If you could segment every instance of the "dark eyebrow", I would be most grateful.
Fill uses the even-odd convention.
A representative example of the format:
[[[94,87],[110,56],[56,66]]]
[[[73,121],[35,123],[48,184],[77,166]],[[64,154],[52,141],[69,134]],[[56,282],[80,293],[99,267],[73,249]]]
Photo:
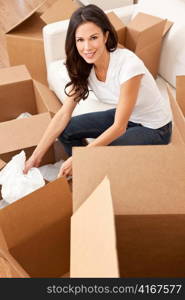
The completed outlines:
[[[95,33],[90,36],[91,37],[95,35],[99,35],[99,33]],[[76,36],[76,39],[81,38],[83,37],[78,36],[80,37]]]

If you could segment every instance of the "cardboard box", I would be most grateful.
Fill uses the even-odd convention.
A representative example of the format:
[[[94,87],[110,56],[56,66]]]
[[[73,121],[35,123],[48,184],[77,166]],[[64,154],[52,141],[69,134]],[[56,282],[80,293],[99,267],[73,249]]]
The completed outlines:
[[[44,51],[42,32],[43,27],[47,24],[53,22],[59,21],[64,19],[68,19],[74,10],[80,6],[71,0],[58,0],[51,6],[40,16],[38,12],[40,5],[34,9],[28,14],[25,17],[25,18],[18,22],[7,31],[6,34],[7,47],[10,63],[10,65],[16,65],[25,64],[28,68],[33,78],[47,85],[47,78]]]
[[[56,113],[60,109],[61,104],[56,96],[49,89],[49,88],[38,82],[33,80],[25,66],[18,66],[14,67],[0,69],[0,102],[1,106],[0,115],[0,134],[1,138],[0,151],[0,157],[7,163],[12,157],[14,155],[23,149],[26,151],[27,156],[29,156],[37,145],[52,118],[52,114]],[[54,151],[52,146],[44,158],[43,163],[53,162]],[[33,115],[31,117],[24,119],[16,119],[22,112],[27,112]]]
[[[173,125],[172,142],[168,145],[156,146],[127,146],[86,148],[80,147],[74,148],[73,157],[73,208],[74,214],[72,218],[72,242],[75,235],[79,244],[72,243],[71,250],[71,276],[84,277],[185,277],[185,247],[184,238],[185,208],[184,204],[185,194],[185,183],[184,179],[185,167],[185,119],[177,101],[173,96],[170,88],[168,86],[168,93],[173,114]],[[183,89],[185,77],[180,77],[181,89],[177,88],[178,98],[183,100]],[[109,176],[110,184],[107,179],[101,183],[105,176]],[[83,256],[84,266],[79,264]],[[113,211],[111,201],[113,201]]]
[[[71,263],[71,276],[85,277],[185,277],[185,243],[184,239],[185,229],[185,210],[184,201],[185,183],[184,179],[185,169],[185,148],[178,146],[124,146],[116,147],[75,148],[73,156],[73,208],[75,212],[72,218],[72,241],[74,236],[78,244],[72,244],[71,251],[75,258]],[[107,182],[100,187],[94,196],[90,196],[106,175],[109,179],[114,211],[115,228],[111,215],[110,192]],[[83,264],[80,262],[83,256]],[[113,236],[116,231],[116,238]]]
[[[6,252],[13,268],[15,265],[25,272],[21,277],[26,274],[30,277],[61,277],[69,275],[70,253],[70,219],[72,212],[72,202],[71,195],[68,184],[65,178],[60,178],[35,191],[27,196],[0,210],[0,225],[6,244]],[[0,254],[4,248],[5,250],[5,243],[0,241]]]
[[[131,21],[125,26],[121,20],[113,11],[107,14],[109,18],[116,30],[118,34],[119,43],[124,45],[127,48],[132,51],[142,59],[146,66],[154,77],[156,78],[158,70],[162,40],[172,25],[172,22],[153,16],[143,13],[138,13],[132,21]]]
[[[24,112],[28,112],[33,115],[45,112],[50,112],[54,114],[60,109],[61,103],[52,91],[49,90],[49,88],[37,81],[33,80],[30,74],[27,69],[23,64],[19,66],[4,68],[0,69],[0,103],[1,107],[0,114],[0,122],[5,122],[17,118],[20,114]]]
[[[14,120],[9,121],[0,123],[0,134],[1,138],[0,149],[0,157],[7,163],[14,155],[19,153],[22,150],[24,150],[27,158],[31,155],[33,151],[38,144],[42,137],[51,120],[51,116],[50,113],[43,113],[26,118],[22,119]],[[52,163],[54,159],[54,150],[52,146],[50,148],[42,160],[42,164]]]

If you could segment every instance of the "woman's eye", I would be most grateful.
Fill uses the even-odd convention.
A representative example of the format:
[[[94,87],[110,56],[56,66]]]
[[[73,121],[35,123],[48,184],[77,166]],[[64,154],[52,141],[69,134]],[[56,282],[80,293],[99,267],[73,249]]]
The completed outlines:
[[[83,41],[83,39],[78,39],[75,41],[79,42]]]
[[[93,40],[97,39],[97,36],[93,36],[92,38]]]

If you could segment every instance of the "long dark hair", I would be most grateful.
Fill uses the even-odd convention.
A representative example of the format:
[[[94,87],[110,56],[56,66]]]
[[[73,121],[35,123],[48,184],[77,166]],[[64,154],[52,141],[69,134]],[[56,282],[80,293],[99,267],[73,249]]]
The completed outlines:
[[[93,65],[94,64],[89,64],[80,56],[76,47],[75,34],[78,27],[80,24],[88,22],[92,22],[102,29],[101,30],[104,34],[108,31],[109,32],[108,37],[106,44],[106,47],[109,52],[113,52],[117,47],[118,39],[117,34],[113,26],[109,20],[106,14],[98,6],[94,5],[89,5],[78,8],[72,15],[69,24],[67,32],[65,44],[66,60],[66,66],[70,80],[65,87],[65,92],[67,96],[74,96],[74,101],[78,102],[82,99],[84,100],[88,97],[89,93],[88,84],[88,78]],[[70,93],[66,89],[71,86]]]

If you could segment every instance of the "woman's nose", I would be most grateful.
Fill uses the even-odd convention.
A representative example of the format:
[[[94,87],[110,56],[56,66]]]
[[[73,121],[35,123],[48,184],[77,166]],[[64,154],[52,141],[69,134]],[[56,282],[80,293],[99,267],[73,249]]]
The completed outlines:
[[[89,41],[85,41],[84,46],[85,51],[86,50],[90,50],[91,47]]]

